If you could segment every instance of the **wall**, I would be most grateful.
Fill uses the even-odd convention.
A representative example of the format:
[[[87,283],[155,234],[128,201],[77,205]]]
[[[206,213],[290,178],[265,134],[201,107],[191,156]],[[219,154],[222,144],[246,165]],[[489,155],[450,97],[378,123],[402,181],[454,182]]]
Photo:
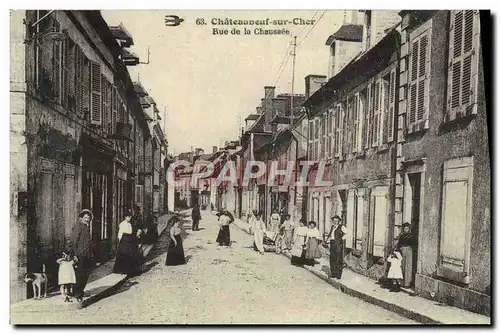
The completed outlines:
[[[360,42],[342,41],[338,40],[335,41],[336,45],[335,50],[335,56],[334,60],[335,62],[335,66],[333,76],[340,72],[362,49],[362,43]]]

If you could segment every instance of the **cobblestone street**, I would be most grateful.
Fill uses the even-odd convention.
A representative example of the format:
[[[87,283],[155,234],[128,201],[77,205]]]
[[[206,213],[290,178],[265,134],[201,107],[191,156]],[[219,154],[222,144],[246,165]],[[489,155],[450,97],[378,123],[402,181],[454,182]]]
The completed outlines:
[[[36,312],[11,314],[11,321],[15,324],[29,323],[52,324],[198,324],[347,324],[409,324],[415,322],[378,307],[342,293],[307,271],[300,268],[292,267],[286,258],[272,253],[259,254],[250,249],[250,236],[233,225],[231,228],[232,248],[221,248],[215,242],[218,229],[216,218],[212,213],[204,213],[199,232],[191,232],[190,221],[184,223],[186,233],[184,245],[188,262],[185,266],[165,267],[167,230],[150,255],[147,272],[139,277],[131,279],[115,294],[81,310],[64,310],[63,304],[59,312],[48,313]]]

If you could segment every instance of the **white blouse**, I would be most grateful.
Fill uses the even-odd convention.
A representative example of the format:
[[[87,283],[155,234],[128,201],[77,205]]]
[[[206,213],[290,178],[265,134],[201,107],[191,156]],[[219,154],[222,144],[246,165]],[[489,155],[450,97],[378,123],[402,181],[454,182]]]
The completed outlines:
[[[121,240],[122,236],[124,233],[128,234],[132,234],[132,226],[129,222],[125,221],[123,221],[119,224],[118,239],[119,240]]]
[[[222,226],[226,226],[230,224],[231,220],[231,218],[226,215],[221,215],[219,219],[219,224]]]
[[[308,229],[307,234],[307,236],[311,238],[315,238],[319,240],[321,240],[320,233],[318,229],[316,228],[312,228],[314,229]]]
[[[296,228],[295,235],[298,236],[306,236],[308,234],[308,230],[309,230],[307,227],[303,226]]]

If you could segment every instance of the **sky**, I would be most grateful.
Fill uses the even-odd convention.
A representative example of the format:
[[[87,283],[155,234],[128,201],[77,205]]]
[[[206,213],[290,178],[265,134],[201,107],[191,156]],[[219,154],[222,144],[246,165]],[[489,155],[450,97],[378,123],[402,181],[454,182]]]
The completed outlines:
[[[109,25],[123,24],[135,41],[130,50],[140,57],[140,62],[146,62],[148,46],[150,50],[150,63],[128,67],[133,81],[139,80],[155,100],[160,113],[166,111],[164,118],[170,154],[178,154],[199,147],[210,153],[213,146],[219,147],[227,140],[237,140],[246,116],[254,112],[264,94],[264,86],[276,86],[276,93],[291,93],[292,71],[292,56],[285,58],[287,47],[290,52],[293,36],[297,36],[297,43],[294,92],[304,94],[304,77],[310,74],[328,75],[329,49],[325,44],[327,38],[341,26],[344,16],[344,11],[178,11],[172,10],[145,11],[117,11],[103,10],[102,14]],[[268,18],[272,20],[315,19],[317,24],[302,25],[286,24],[282,26],[290,31],[290,35],[254,35],[254,29],[258,26],[224,26],[211,24],[214,18],[250,19],[259,20]],[[185,20],[180,25],[174,27],[165,25],[165,15],[176,15]],[[213,28],[228,29],[229,35],[213,35]],[[240,35],[230,35],[233,27],[242,31]],[[243,27],[251,30],[251,35],[243,35]],[[266,29],[274,29],[274,26],[262,26]],[[279,72],[281,63],[283,70]]]

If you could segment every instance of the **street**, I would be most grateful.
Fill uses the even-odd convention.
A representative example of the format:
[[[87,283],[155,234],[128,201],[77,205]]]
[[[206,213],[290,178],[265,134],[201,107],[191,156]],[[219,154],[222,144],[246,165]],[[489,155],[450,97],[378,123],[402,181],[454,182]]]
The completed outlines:
[[[293,267],[285,257],[271,253],[260,255],[250,248],[250,236],[233,225],[231,229],[232,246],[228,248],[218,246],[215,242],[218,230],[216,216],[209,212],[204,212],[200,225],[201,231],[191,232],[190,221],[184,222],[185,234],[184,247],[188,262],[185,266],[165,267],[167,230],[162,236],[160,241],[148,258],[147,271],[139,277],[131,279],[113,295],[80,310],[65,310],[62,306],[59,312],[47,313],[37,312],[11,314],[11,323],[16,324],[210,324],[414,324],[414,322],[391,312],[340,292],[304,269]]]

